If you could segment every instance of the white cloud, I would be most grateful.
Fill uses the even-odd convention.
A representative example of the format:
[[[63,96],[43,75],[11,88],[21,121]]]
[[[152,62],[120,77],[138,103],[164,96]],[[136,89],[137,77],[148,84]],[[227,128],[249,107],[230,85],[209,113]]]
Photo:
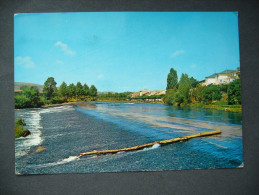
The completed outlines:
[[[60,42],[62,41],[57,41],[55,44],[56,47],[60,47],[62,51],[66,54],[67,54],[72,56],[76,53],[68,47],[67,44]]]
[[[183,50],[179,50],[175,51],[172,55],[171,53],[171,58],[173,58],[181,54],[185,53],[185,51]]]
[[[101,74],[96,77],[99,79],[103,78],[103,75]]]
[[[15,58],[15,65],[16,65],[26,68],[33,68],[35,67],[35,63],[32,61],[31,57],[23,57],[19,56]]]

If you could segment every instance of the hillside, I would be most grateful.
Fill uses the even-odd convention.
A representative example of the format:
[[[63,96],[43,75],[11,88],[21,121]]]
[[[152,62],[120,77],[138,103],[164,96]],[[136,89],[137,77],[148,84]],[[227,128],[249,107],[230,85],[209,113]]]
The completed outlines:
[[[32,83],[20,82],[15,82],[14,85],[14,89],[19,89],[23,86],[29,86],[29,87],[33,86],[37,88],[38,88],[38,89],[41,93],[43,89],[43,85],[36,84]]]

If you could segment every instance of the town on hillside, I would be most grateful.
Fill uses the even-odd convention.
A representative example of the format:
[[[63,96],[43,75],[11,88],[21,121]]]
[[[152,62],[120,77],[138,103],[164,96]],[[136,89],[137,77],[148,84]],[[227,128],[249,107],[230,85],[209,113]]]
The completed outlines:
[[[209,76],[205,77],[205,80],[200,81],[199,84],[202,86],[215,85],[228,84],[236,79],[239,79],[240,77],[240,69],[239,67],[235,70],[225,70],[219,73],[215,73]],[[150,91],[146,89],[143,89],[137,92],[133,92],[130,96],[132,98],[134,98],[143,96],[162,95],[166,94],[166,90],[156,90]],[[158,101],[160,100],[161,102],[161,99],[158,99]]]

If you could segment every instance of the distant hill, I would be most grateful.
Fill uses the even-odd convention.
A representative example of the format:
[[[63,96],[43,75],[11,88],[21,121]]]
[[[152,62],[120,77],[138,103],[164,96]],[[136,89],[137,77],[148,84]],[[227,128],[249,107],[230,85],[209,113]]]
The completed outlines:
[[[23,86],[28,86],[29,87],[33,86],[37,88],[38,88],[38,89],[41,93],[43,91],[43,87],[45,86],[41,85],[32,83],[20,82],[15,82],[14,85],[14,89],[16,89],[21,90],[19,89]]]

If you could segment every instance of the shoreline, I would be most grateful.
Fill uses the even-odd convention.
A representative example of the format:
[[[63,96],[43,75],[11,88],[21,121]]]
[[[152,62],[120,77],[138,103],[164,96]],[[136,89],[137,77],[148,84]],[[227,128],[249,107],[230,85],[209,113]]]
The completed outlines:
[[[67,102],[63,103],[55,104],[44,105],[38,108],[44,108],[59,107],[67,105],[76,105],[84,103],[97,102],[106,102],[125,103],[146,103],[159,104],[168,105],[160,101],[148,101],[130,100],[98,100],[94,101],[89,101],[71,102]],[[186,107],[199,108],[203,108],[213,110],[219,110],[223,111],[228,112],[242,113],[242,105],[221,105],[207,104],[209,105],[203,104],[190,104],[186,105],[179,106],[181,107]],[[20,108],[23,109],[27,109],[25,108]],[[168,106],[170,106],[169,104]],[[17,110],[16,108],[15,110]]]

